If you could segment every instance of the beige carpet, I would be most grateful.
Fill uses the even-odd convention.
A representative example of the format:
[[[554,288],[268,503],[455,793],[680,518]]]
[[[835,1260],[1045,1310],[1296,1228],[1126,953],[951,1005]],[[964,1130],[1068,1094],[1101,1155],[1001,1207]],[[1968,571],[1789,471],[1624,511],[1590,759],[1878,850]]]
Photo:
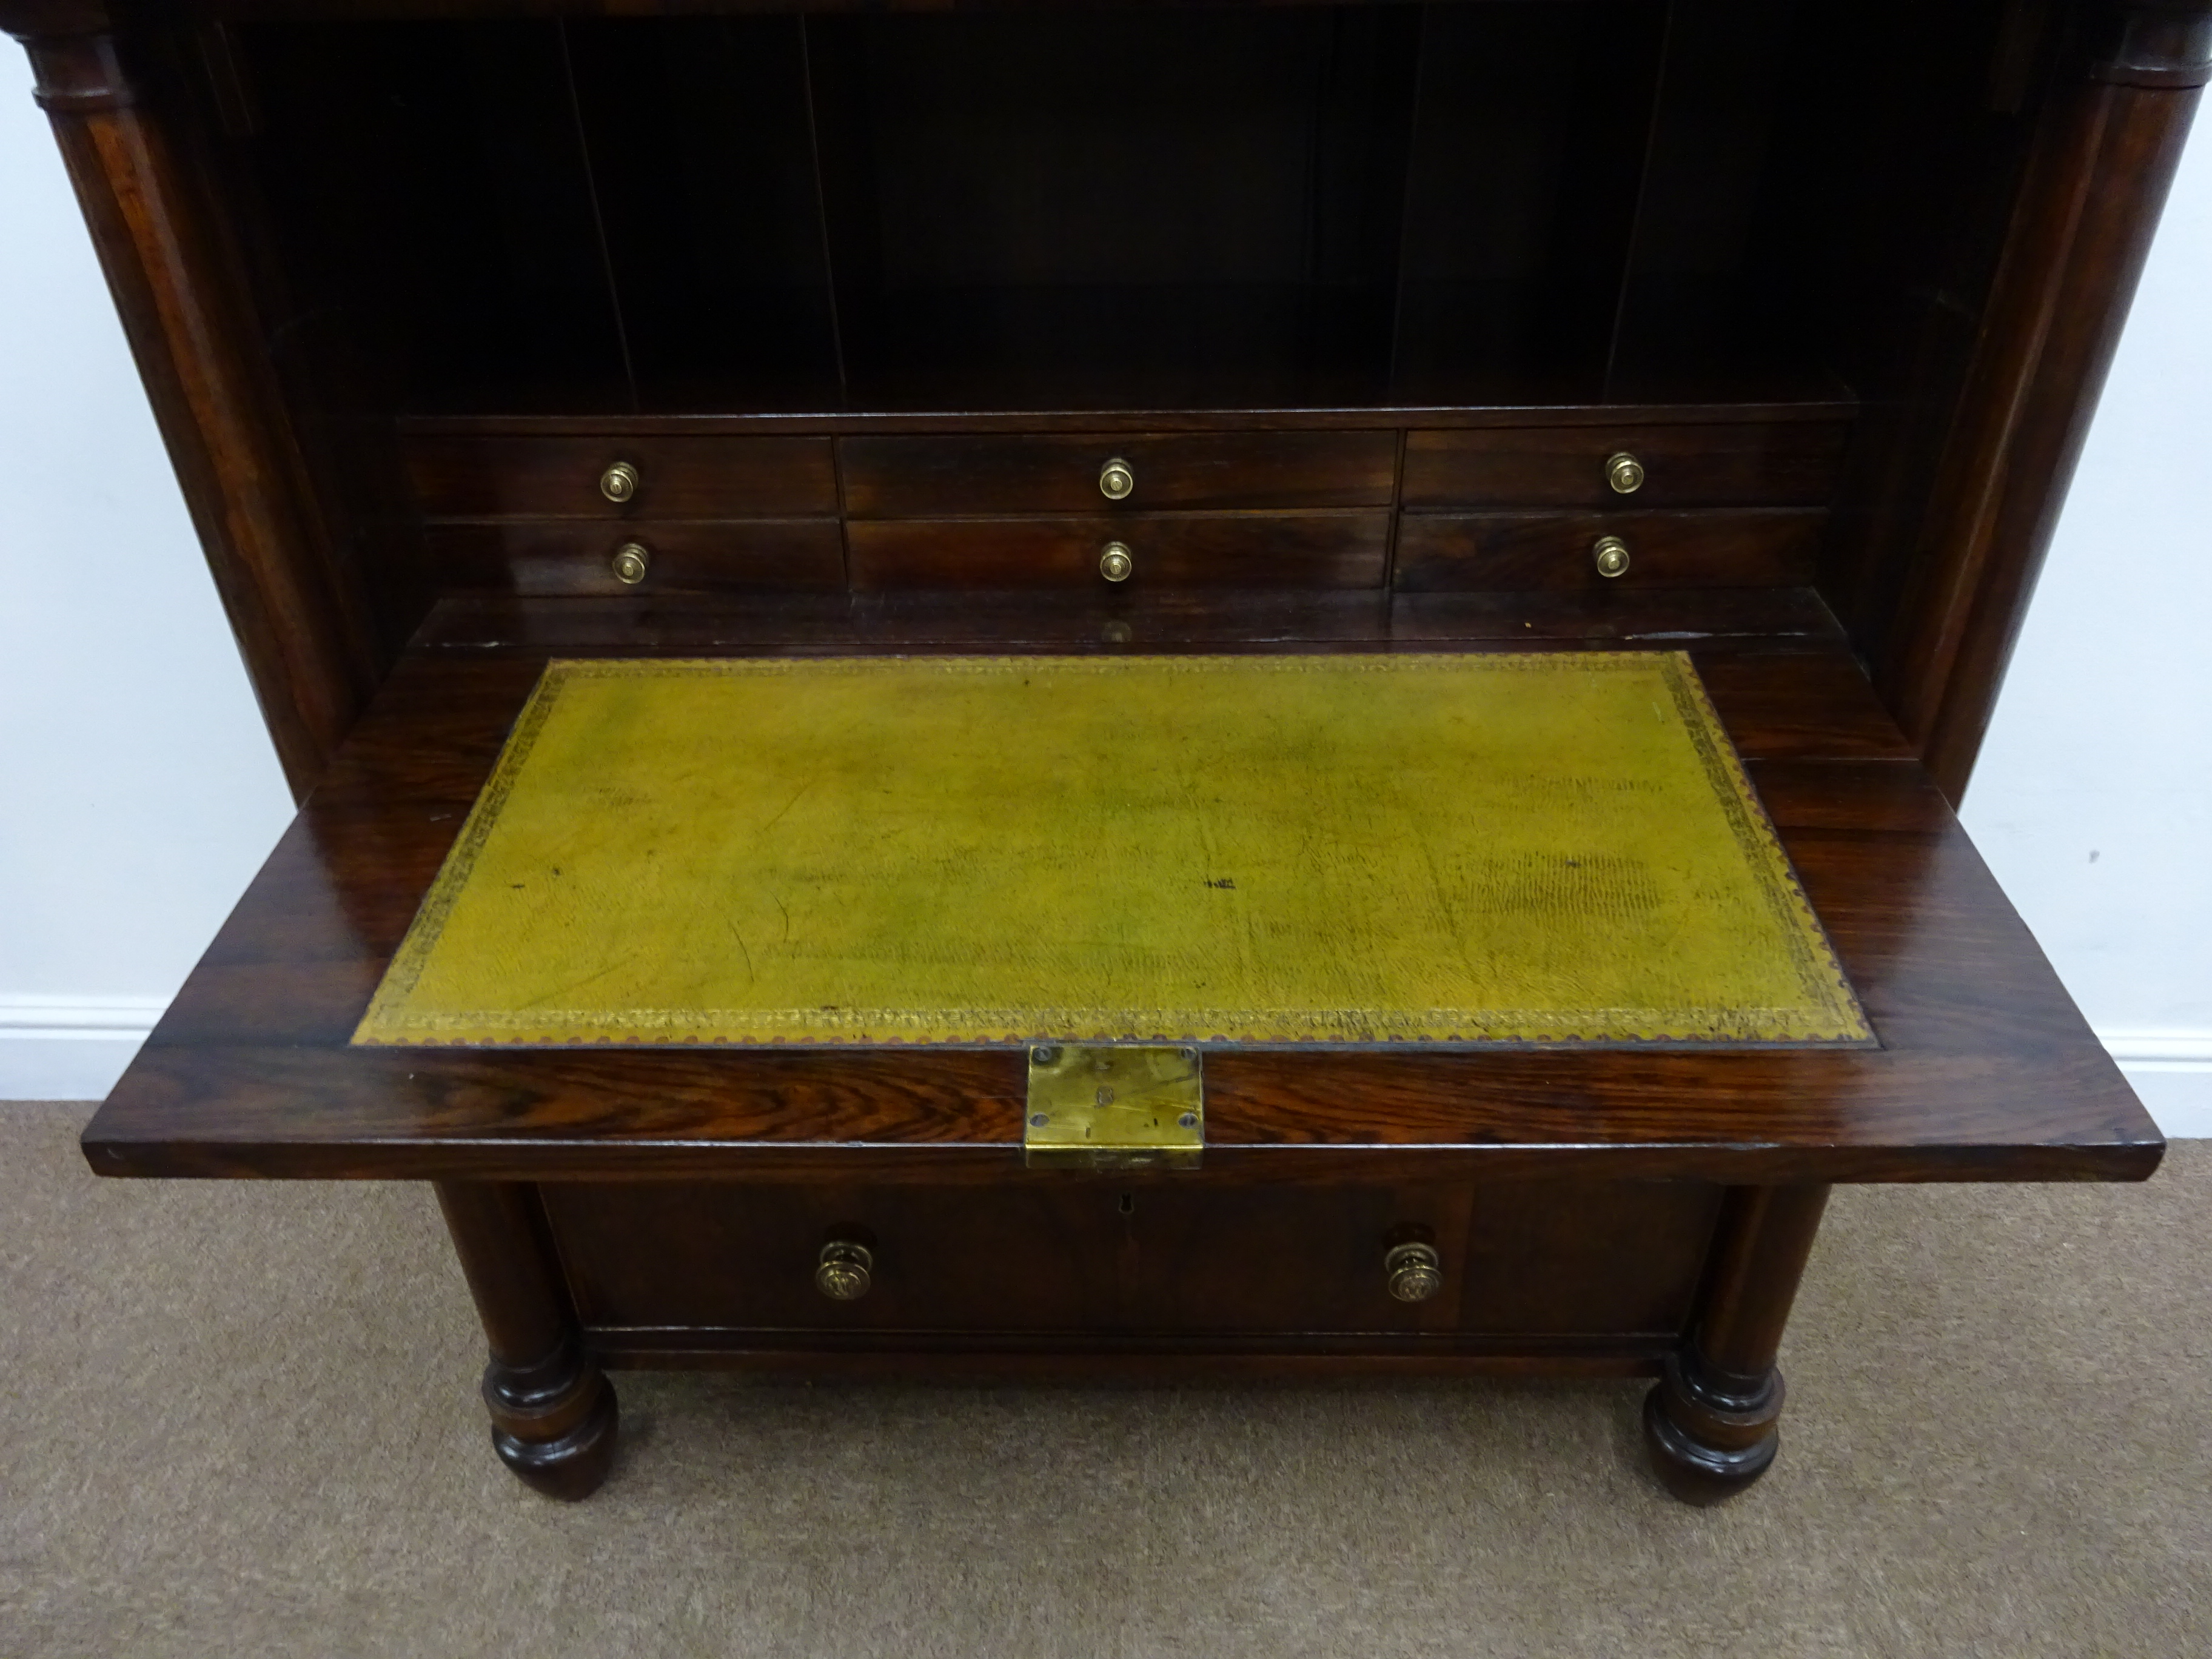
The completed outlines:
[[[1340,1656],[2212,1655],[2212,1319],[2202,1280],[2212,1243],[2212,1143],[2182,1144],[2148,1187],[1848,1189],[1835,1200],[1784,1358],[1793,1389],[1782,1459],[1761,1488],[1712,1512],[1677,1506],[1644,1475],[1634,1425],[1638,1386],[1439,1386],[1141,1392],[770,1386],[707,1376],[623,1376],[625,1450],[597,1498],[566,1508],[528,1494],[494,1460],[474,1388],[480,1339],[428,1194],[421,1188],[94,1182],[75,1152],[83,1108],[0,1108],[0,1655],[452,1655]]]

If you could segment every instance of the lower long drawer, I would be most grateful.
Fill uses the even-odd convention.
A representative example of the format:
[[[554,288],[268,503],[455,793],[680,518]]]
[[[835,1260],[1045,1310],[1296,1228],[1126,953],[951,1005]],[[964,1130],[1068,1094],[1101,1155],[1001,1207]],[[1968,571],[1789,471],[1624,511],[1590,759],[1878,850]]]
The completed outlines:
[[[424,537],[434,576],[440,586],[492,589],[534,595],[836,590],[844,584],[844,553],[840,526],[834,518],[744,520],[642,520],[616,524],[555,520],[429,525]],[[617,569],[617,558],[627,551],[635,556]]]
[[[1377,587],[1383,580],[1390,520],[1385,512],[1317,512],[1297,514],[1158,514],[952,520],[854,520],[848,525],[852,582],[856,588],[974,586],[994,589],[1109,587],[1102,562],[1110,545],[1124,549],[1130,566],[1121,584],[1128,589],[1206,586],[1323,589]]]
[[[1818,509],[1720,509],[1651,512],[1448,514],[1407,513],[1400,525],[1395,586],[1407,591],[1515,591],[1592,588],[1800,586],[1811,581],[1827,514]],[[1595,556],[1599,538],[1617,538],[1626,549],[1627,567],[1615,577],[1601,572]]]
[[[1200,1173],[1126,1181],[1067,1176],[1018,1178],[994,1188],[738,1186],[724,1184],[550,1184],[542,1190],[582,1322],[598,1330],[1164,1334],[1469,1333],[1534,1338],[1678,1332],[1686,1316],[1716,1222],[1721,1188],[1697,1182],[1523,1182],[1483,1187],[1212,1188]],[[832,1300],[815,1283],[824,1246],[859,1241],[868,1249],[870,1284],[855,1300]],[[1437,1252],[1442,1285],[1425,1300],[1393,1296],[1387,1260],[1395,1246],[1418,1241]]]

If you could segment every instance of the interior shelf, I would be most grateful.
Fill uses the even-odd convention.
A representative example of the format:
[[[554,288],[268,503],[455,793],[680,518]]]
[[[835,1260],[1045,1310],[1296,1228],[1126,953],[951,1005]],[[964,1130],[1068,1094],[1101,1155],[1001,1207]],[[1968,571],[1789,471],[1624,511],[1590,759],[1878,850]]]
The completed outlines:
[[[254,159],[308,307],[352,314],[392,407],[421,412],[726,413],[1436,406],[1734,395],[1840,369],[1820,305],[1835,275],[1807,253],[1806,169],[1825,165],[1823,96],[1779,107],[1780,65],[1801,61],[1808,8],[1727,0],[1534,0],[1518,4],[1408,4],[241,24],[239,38],[259,98]]]

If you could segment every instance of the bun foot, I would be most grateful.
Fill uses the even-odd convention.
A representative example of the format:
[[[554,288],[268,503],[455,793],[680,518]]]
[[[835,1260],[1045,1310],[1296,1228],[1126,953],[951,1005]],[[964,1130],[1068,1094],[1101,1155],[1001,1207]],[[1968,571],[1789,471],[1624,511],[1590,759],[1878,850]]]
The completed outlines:
[[[492,1418],[492,1442],[499,1457],[525,1483],[546,1496],[573,1502],[589,1496],[601,1485],[610,1470],[617,1435],[618,1407],[614,1389],[573,1340],[544,1361],[527,1368],[509,1367],[495,1358],[486,1367],[482,1391]]]
[[[1702,1370],[1692,1358],[1669,1356],[1660,1382],[1646,1396],[1644,1414],[1645,1437],[1655,1474],[1676,1498],[1696,1505],[1711,1505],[1745,1490],[1766,1472],[1779,1449],[1778,1423],[1784,1390],[1779,1371],[1770,1369],[1762,1378],[1734,1378]]]

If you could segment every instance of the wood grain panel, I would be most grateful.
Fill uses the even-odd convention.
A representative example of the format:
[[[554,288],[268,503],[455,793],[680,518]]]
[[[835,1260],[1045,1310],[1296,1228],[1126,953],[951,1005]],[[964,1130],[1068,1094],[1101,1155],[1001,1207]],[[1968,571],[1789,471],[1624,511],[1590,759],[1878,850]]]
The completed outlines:
[[[1252,1187],[1217,1193],[1200,1182],[1132,1183],[1087,1177],[1024,1182],[980,1194],[967,1188],[556,1184],[545,1200],[584,1322],[599,1328],[732,1328],[826,1331],[1478,1333],[1525,1338],[1679,1330],[1705,1260],[1720,1193],[1701,1183],[1534,1182],[1494,1188],[1376,1185],[1289,1192]],[[821,1244],[832,1237],[865,1237],[875,1259],[870,1291],[850,1304],[824,1297],[811,1282]],[[1443,1261],[1443,1288],[1425,1303],[1399,1303],[1388,1293],[1383,1260],[1389,1247],[1413,1237],[1433,1244]]]
[[[1219,1052],[1208,1056],[1206,1186],[1662,1177],[1717,1181],[2141,1177],[2155,1166],[2162,1142],[1924,775],[1912,762],[1867,758],[1882,726],[1843,705],[1830,736],[1790,687],[1819,650],[1752,652],[1711,679],[1717,706],[1738,742],[1777,757],[1752,762],[1753,776],[1883,1043],[1880,1050]],[[468,652],[416,655],[404,665],[86,1134],[87,1155],[101,1172],[617,1180],[678,1177],[899,1184],[1021,1182],[1022,1060],[996,1050],[366,1050],[343,1042],[447,848],[543,659]],[[1856,676],[1848,657],[1826,647],[1821,673]],[[822,647],[850,650],[850,635],[824,630]]]
[[[441,587],[489,589],[527,595],[649,596],[659,593],[841,590],[844,583],[843,536],[835,519],[719,521],[647,520],[602,525],[580,520],[433,525],[424,531],[429,564]],[[634,542],[648,550],[647,577],[635,585],[623,583],[613,573],[611,558],[617,549]]]
[[[1313,513],[1291,514],[1131,514],[1120,516],[850,521],[851,584],[856,590],[946,587],[1109,589],[1098,563],[1106,544],[1119,541],[1131,550],[1135,568],[1121,591],[1206,586],[1284,589],[1374,588],[1382,582],[1389,534],[1389,516],[1382,513]]]
[[[1429,649],[1514,643],[1526,648],[1584,648],[1650,641],[1712,650],[1837,647],[1842,632],[1820,597],[1808,588],[1640,590],[1515,593],[1392,593],[1382,591],[1158,590],[1134,583],[1115,588],[1091,590],[881,590],[843,599],[785,596],[738,603],[702,598],[676,607],[600,599],[529,599],[484,593],[452,593],[436,604],[417,637],[422,647],[476,655],[594,653],[647,655],[718,650],[943,649],[1167,650]]]
[[[1534,426],[1488,429],[1416,430],[1407,434],[1401,500],[1407,507],[1531,508],[1546,507],[1650,510],[1684,507],[1823,506],[1833,496],[1848,425],[1841,422],[1790,422],[1577,427]],[[1607,458],[1622,452],[1633,454],[1645,469],[1644,483],[1632,495],[1615,493],[1607,479]]]
[[[1715,510],[1676,513],[1435,514],[1407,513],[1401,519],[1394,583],[1404,591],[1593,591],[1605,587],[1727,587],[1804,585],[1811,577],[1827,515],[1820,510]],[[1595,568],[1592,549],[1599,538],[1610,535],[1626,542],[1632,562],[1624,575],[1607,579]]]
[[[1139,512],[1168,509],[1277,509],[1389,505],[1393,495],[1396,443],[1392,433],[1291,431],[1218,434],[852,437],[840,442],[848,506],[855,517],[944,517],[998,514]],[[1099,489],[1100,470],[1113,458],[1125,461],[1133,472],[1134,488],[1123,502],[1109,502]]]
[[[827,439],[807,437],[633,435],[521,435],[439,433],[407,434],[402,453],[418,508],[426,519],[573,518],[732,519],[835,514],[839,507],[832,446]],[[606,469],[617,460],[629,463],[640,476],[632,500],[617,505],[602,495],[599,483]]]

